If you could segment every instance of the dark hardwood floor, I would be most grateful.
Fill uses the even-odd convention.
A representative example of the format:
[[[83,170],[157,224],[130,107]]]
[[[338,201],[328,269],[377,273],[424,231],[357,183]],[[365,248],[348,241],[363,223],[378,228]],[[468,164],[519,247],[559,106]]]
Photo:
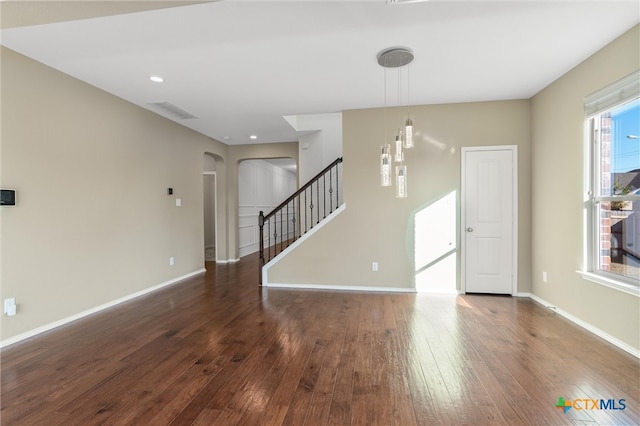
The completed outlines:
[[[257,282],[257,257],[251,256],[236,264],[221,265],[209,264],[207,273],[3,349],[1,353],[1,425],[136,425],[369,424],[376,425],[531,424],[640,424],[640,361],[527,299],[474,295],[458,296],[259,289]],[[624,398],[625,410],[590,410],[588,402],[580,402],[566,413],[555,407],[559,397],[569,400],[613,399],[617,409]]]

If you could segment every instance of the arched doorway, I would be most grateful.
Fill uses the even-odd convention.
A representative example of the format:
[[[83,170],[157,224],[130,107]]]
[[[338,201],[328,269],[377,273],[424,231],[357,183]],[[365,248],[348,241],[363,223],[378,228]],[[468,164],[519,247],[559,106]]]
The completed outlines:
[[[291,158],[279,158],[275,159],[250,159],[241,161],[238,168],[238,240],[239,256],[242,257],[255,252],[259,250],[259,239],[258,216],[260,211],[269,212],[295,192],[297,188],[297,172],[296,161]]]

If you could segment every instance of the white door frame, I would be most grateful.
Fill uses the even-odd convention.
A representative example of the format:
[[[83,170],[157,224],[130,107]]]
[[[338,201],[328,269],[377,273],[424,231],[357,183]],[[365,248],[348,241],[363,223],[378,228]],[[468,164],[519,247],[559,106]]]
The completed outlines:
[[[466,232],[466,194],[467,190],[466,185],[466,153],[477,151],[503,151],[508,150],[512,152],[512,178],[513,182],[512,189],[513,216],[512,225],[512,246],[513,250],[512,271],[512,296],[516,296],[518,292],[517,286],[518,266],[518,158],[516,145],[499,145],[497,146],[488,146],[466,147],[461,147],[461,218],[460,227],[461,243],[461,293],[466,293],[466,240],[465,236]]]
[[[214,176],[213,189],[214,215],[214,231],[215,235],[214,238],[215,252],[216,256],[215,261],[217,264],[218,260],[219,249],[218,240],[218,215],[217,208],[218,210],[217,189],[217,176],[215,171],[207,171],[203,172],[203,176]]]

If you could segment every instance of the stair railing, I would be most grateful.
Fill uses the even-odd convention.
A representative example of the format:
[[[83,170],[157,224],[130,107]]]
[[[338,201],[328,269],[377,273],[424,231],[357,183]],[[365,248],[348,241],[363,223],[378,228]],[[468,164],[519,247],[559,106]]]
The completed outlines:
[[[342,158],[338,158],[304,185],[272,211],[265,215],[261,210],[258,217],[259,233],[259,254],[260,260],[259,269],[272,259],[325,218],[342,204],[341,181],[341,171]],[[260,272],[260,284],[263,276]]]

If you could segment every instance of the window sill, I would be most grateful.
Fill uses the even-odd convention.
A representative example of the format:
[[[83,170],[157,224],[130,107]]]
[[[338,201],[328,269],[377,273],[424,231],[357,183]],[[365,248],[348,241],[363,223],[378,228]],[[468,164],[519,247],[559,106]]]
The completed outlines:
[[[584,279],[593,282],[633,295],[640,297],[640,287],[636,285],[631,284],[618,280],[597,274],[592,272],[582,271],[577,271]]]

